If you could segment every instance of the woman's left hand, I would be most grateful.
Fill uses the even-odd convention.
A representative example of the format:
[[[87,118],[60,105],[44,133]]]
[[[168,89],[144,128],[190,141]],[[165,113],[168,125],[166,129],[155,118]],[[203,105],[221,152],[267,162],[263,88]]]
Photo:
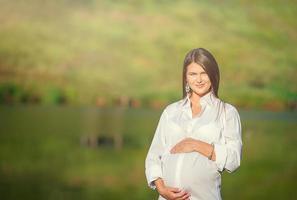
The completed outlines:
[[[187,153],[191,152],[196,151],[197,145],[199,145],[199,141],[192,138],[186,138],[184,139],[175,145],[170,151],[170,153]]]

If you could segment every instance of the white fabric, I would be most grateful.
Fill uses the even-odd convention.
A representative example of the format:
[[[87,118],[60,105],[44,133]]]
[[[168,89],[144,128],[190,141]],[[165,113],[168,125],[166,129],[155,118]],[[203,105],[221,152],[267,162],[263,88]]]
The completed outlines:
[[[221,185],[221,173],[224,169],[230,173],[236,170],[240,166],[242,142],[241,135],[241,126],[240,117],[236,108],[230,104],[226,103],[215,97],[213,93],[210,92],[199,99],[203,110],[196,116],[192,117],[191,103],[188,96],[176,102],[170,104],[163,110],[145,161],[145,171],[148,184],[152,189],[156,189],[153,181],[159,177],[163,179],[166,186],[169,186],[187,190],[191,195],[190,199],[195,200],[216,200],[221,199],[220,189]],[[176,144],[186,137],[191,137],[209,143],[214,143],[216,157],[215,161],[210,160],[198,152],[171,154],[170,149]],[[163,199],[160,195],[158,199]]]

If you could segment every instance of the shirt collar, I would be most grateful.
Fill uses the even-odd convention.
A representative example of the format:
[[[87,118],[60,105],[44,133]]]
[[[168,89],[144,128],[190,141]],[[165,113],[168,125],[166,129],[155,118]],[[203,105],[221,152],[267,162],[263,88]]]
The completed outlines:
[[[212,91],[209,92],[204,95],[205,96],[200,97],[200,103],[202,106],[207,105],[212,105],[215,98],[215,96]],[[190,97],[190,94],[187,94],[182,101],[181,104],[182,107],[190,106],[190,102],[191,102],[189,95]]]

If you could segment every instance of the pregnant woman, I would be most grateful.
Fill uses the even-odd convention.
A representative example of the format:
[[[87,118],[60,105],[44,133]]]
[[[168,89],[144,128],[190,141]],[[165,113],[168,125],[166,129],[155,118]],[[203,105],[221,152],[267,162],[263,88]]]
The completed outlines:
[[[221,199],[221,173],[225,170],[230,173],[234,171],[240,166],[242,142],[241,135],[241,126],[240,117],[237,110],[233,105],[226,103],[219,99],[218,92],[220,76],[217,62],[210,52],[202,48],[198,48],[190,51],[185,58],[183,68],[183,99],[166,106],[162,113],[145,161],[145,171],[149,187],[157,190],[159,194],[159,199],[176,200],[188,199],[195,200],[217,200]]]

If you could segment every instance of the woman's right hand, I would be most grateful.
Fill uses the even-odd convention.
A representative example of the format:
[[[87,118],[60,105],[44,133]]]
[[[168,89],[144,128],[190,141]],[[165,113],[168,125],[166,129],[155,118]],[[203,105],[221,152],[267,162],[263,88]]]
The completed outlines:
[[[158,190],[160,195],[164,198],[168,200],[189,200],[190,194],[187,192],[183,190],[181,190],[177,188],[168,187],[164,186],[165,187],[161,189],[161,191]]]
[[[177,188],[169,187],[165,186],[163,181],[160,177],[159,179],[155,180],[155,184],[157,188],[157,190],[160,195],[167,200],[189,200],[190,194],[184,190],[181,190]]]

